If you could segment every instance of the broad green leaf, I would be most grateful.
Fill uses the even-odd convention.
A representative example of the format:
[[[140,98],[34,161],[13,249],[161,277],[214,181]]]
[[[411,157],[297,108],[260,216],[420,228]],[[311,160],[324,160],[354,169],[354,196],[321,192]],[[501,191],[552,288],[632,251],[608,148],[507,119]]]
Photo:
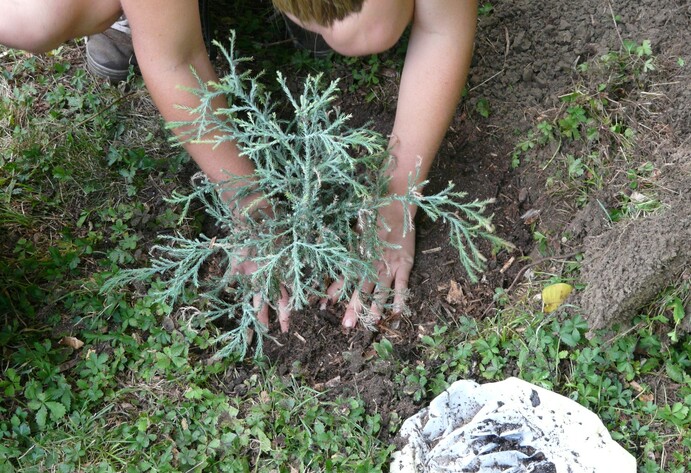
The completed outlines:
[[[670,379],[678,383],[685,383],[685,378],[689,377],[679,365],[669,361],[666,364],[666,372]]]
[[[44,404],[36,413],[36,415],[35,419],[38,426],[40,430],[44,430],[46,425],[47,412],[47,408]]]
[[[683,303],[679,297],[675,297],[670,305],[673,310],[673,315],[674,323],[679,325],[685,316],[685,311]]]
[[[28,407],[32,410],[38,410],[43,405],[40,401],[36,400],[31,400],[30,402],[29,400]]]
[[[185,398],[193,400],[198,400],[202,399],[204,393],[204,389],[194,385],[193,385],[188,388],[184,395]]]
[[[45,404],[50,412],[50,416],[52,420],[56,421],[60,419],[65,416],[66,412],[65,406],[59,402],[51,401],[47,401]]]

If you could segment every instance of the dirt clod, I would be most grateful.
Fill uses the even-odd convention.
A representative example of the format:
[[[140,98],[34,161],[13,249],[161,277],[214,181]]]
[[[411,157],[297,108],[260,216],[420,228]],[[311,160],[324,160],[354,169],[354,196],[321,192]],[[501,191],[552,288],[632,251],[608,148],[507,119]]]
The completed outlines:
[[[629,222],[623,226],[618,226],[587,242],[582,276],[587,286],[581,297],[581,305],[592,329],[609,327],[618,322],[624,322],[667,286],[672,285],[683,269],[691,267],[691,197],[688,193],[682,196],[663,214]]]

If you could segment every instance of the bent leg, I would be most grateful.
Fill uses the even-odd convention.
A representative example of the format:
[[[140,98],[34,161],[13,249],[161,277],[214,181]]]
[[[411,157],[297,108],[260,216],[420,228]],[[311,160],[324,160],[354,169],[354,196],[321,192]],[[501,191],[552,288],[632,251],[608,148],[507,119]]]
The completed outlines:
[[[51,50],[68,40],[102,31],[112,24],[121,13],[120,0],[0,0],[0,44],[13,48],[39,53]]]

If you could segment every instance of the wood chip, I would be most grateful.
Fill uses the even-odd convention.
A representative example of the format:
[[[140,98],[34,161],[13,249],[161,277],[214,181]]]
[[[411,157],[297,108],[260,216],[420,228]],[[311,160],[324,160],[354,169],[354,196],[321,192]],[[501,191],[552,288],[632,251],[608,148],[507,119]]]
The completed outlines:
[[[84,342],[80,340],[75,337],[69,336],[65,336],[60,340],[59,344],[62,345],[70,347],[76,350],[80,349],[84,346]]]
[[[515,257],[513,255],[503,266],[500,270],[500,274],[502,274],[508,270],[514,262],[515,261]]]
[[[333,388],[337,386],[341,383],[341,376],[339,375],[325,383],[325,387],[329,388]]]
[[[331,379],[324,383],[317,383],[313,385],[313,388],[318,391],[323,391],[326,389],[331,389],[336,387],[341,384],[341,379],[340,375],[339,375],[334,378]]]

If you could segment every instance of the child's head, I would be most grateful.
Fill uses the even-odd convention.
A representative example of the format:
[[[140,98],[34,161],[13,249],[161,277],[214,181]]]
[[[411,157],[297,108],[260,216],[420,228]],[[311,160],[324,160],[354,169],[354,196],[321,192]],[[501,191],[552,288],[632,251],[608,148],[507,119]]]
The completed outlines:
[[[336,21],[341,20],[352,13],[356,13],[360,11],[365,0],[272,0],[275,7],[280,10],[294,16],[301,21],[308,22],[314,22],[323,26],[330,26]]]

